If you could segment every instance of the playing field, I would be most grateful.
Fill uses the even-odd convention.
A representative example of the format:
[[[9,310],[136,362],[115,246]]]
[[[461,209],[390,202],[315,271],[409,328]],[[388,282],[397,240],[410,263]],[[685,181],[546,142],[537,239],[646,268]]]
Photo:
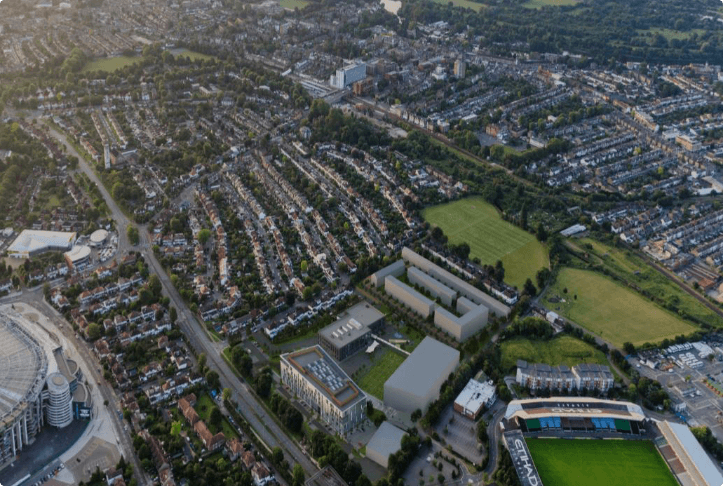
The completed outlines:
[[[280,6],[283,8],[292,10],[296,8],[302,9],[307,6],[309,2],[302,0],[280,0]]]
[[[526,439],[528,447],[543,484],[558,486],[675,486],[679,485],[665,462],[651,441],[605,440],[581,439],[577,440],[557,439]]]
[[[673,338],[677,335],[693,332],[695,328],[675,315],[610,279],[592,271],[564,267],[560,272],[555,283],[544,296],[544,302],[546,307],[568,318],[619,347],[628,342],[638,345],[648,342],[658,342],[666,338]]]
[[[563,364],[570,367],[582,363],[594,363],[604,365],[609,364],[604,354],[592,346],[580,340],[568,335],[562,335],[548,341],[533,340],[521,338],[503,342],[500,346],[502,355],[502,369],[508,370],[515,366],[518,358],[532,363],[541,363],[556,366]]]
[[[366,392],[380,399],[384,399],[384,384],[405,359],[400,353],[388,349],[381,351],[383,354],[375,356],[371,365],[365,371],[361,378],[356,380],[358,385]]]
[[[98,58],[87,63],[82,70],[82,72],[101,71],[112,72],[122,68],[136,63],[143,59],[141,57],[119,56],[104,58]]]
[[[528,8],[532,8],[539,9],[546,6],[572,6],[578,4],[581,0],[529,0],[523,4],[523,7]]]
[[[505,281],[521,289],[528,277],[535,281],[536,272],[549,265],[548,255],[545,248],[533,235],[502,219],[496,209],[478,196],[428,208],[423,211],[423,218],[433,225],[440,227],[451,242],[457,244],[466,242],[471,246],[470,258],[478,257],[483,264],[494,264],[501,259],[505,269]]]

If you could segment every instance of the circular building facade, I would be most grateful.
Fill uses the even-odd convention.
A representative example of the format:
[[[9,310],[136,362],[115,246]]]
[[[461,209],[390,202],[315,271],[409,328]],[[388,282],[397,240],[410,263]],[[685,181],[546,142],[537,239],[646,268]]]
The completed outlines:
[[[13,460],[18,453],[33,440],[43,424],[43,414],[42,391],[45,386],[48,364],[44,350],[32,336],[10,318],[0,315],[0,468]]]
[[[93,232],[90,236],[90,242],[91,246],[100,246],[105,243],[108,237],[108,233],[105,229],[100,229]]]
[[[73,419],[72,408],[72,398],[68,381],[61,373],[56,372],[49,375],[47,379],[48,400],[46,410],[47,423],[52,426],[60,428],[65,427],[71,423]]]

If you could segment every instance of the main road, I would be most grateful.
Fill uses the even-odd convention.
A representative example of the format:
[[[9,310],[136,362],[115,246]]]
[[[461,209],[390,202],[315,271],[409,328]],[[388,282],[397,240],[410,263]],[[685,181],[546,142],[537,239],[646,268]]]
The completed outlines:
[[[295,463],[300,463],[309,477],[318,471],[316,465],[284,431],[269,414],[244,382],[239,379],[220,355],[216,346],[181,297],[146,242],[151,240],[145,227],[138,227],[141,241],[138,249],[153,272],[157,274],[163,287],[164,291],[178,311],[177,323],[197,353],[204,353],[207,357],[207,365],[218,373],[223,386],[233,390],[232,398],[240,405],[240,412],[262,442],[269,448],[279,447],[285,452],[285,456],[292,468]],[[111,213],[119,233],[119,255],[124,254],[130,248],[126,233],[126,228],[133,225],[111,196],[87,162],[66,139],[66,137],[50,126],[50,134],[66,147],[69,154],[78,157],[79,167],[98,187]]]

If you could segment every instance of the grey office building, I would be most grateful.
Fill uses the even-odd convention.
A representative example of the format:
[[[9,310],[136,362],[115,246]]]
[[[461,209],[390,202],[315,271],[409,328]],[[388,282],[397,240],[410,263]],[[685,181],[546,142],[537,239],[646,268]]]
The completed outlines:
[[[325,351],[337,360],[341,361],[367,347],[373,341],[372,334],[377,334],[382,331],[384,323],[384,314],[367,302],[361,302],[348,309],[333,323],[323,329],[319,333],[318,341]]]

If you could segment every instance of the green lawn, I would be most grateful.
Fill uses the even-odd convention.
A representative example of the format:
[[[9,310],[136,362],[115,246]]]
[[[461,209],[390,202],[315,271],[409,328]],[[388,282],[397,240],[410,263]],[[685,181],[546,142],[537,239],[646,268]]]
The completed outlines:
[[[563,335],[548,341],[543,341],[520,338],[501,343],[502,364],[503,370],[508,370],[515,366],[518,359],[522,359],[530,363],[543,363],[551,366],[566,365],[570,367],[582,363],[594,363],[604,365],[609,364],[605,355],[594,347],[580,340],[568,335]]]
[[[209,395],[204,393],[198,397],[194,408],[198,414],[200,419],[204,421],[209,429],[214,434],[218,432],[212,428],[208,421],[212,408],[217,405]],[[226,417],[224,417],[222,423],[222,431],[228,440],[238,436],[237,432],[231,425]]]
[[[487,5],[468,0],[432,0],[436,3],[446,5],[451,2],[454,6],[462,8],[469,8],[478,12]]]
[[[578,252],[582,251],[587,252],[591,263],[604,266],[607,270],[622,280],[631,283],[665,303],[665,307],[682,311],[696,320],[717,327],[723,327],[723,320],[720,316],[683,290],[675,283],[654,269],[644,260],[629,249],[616,248],[591,239],[584,239],[579,241],[571,240],[567,243],[572,246]]]
[[[695,328],[678,317],[612,280],[595,272],[571,268],[562,268],[556,281],[548,290],[544,298],[547,308],[561,314],[619,347],[628,342],[638,345],[648,342],[654,342],[692,332]],[[551,299],[560,299],[565,301],[551,302]]]
[[[112,72],[122,68],[139,62],[142,58],[141,57],[119,56],[114,57],[104,58],[99,58],[91,61],[86,64],[81,72],[100,71]]]
[[[399,353],[391,350],[387,348],[377,352],[377,356],[374,357],[372,363],[366,370],[360,379],[356,380],[357,384],[366,392],[380,399],[384,398],[384,384],[406,358]]]
[[[652,441],[602,440],[580,439],[576,440],[556,439],[525,439],[543,484],[558,486],[675,486],[679,485]]]
[[[646,29],[635,29],[639,36],[645,36],[649,34],[653,35],[660,34],[668,40],[686,40],[694,34],[701,35],[707,32],[703,29],[692,29],[689,31],[681,31],[664,28],[659,28]]]
[[[471,246],[470,258],[478,257],[483,264],[494,264],[498,260],[502,260],[505,270],[505,281],[521,289],[526,279],[531,278],[534,282],[537,271],[550,264],[546,249],[533,235],[502,219],[496,209],[479,197],[472,197],[449,203],[428,208],[423,211],[423,218],[432,224],[440,227],[448,237],[450,242],[458,244],[466,241]]]
[[[177,49],[173,49],[169,51],[172,55],[176,57],[180,55],[181,56],[190,58],[193,61],[200,59],[201,60],[211,60],[216,58],[211,55],[201,53],[193,51],[183,48],[179,48]]]
[[[523,7],[530,8],[539,9],[546,6],[573,6],[578,4],[582,0],[529,0],[523,4]]]
[[[308,1],[300,0],[280,0],[280,6],[283,8],[293,10],[298,7],[300,10],[306,7],[309,3]]]

